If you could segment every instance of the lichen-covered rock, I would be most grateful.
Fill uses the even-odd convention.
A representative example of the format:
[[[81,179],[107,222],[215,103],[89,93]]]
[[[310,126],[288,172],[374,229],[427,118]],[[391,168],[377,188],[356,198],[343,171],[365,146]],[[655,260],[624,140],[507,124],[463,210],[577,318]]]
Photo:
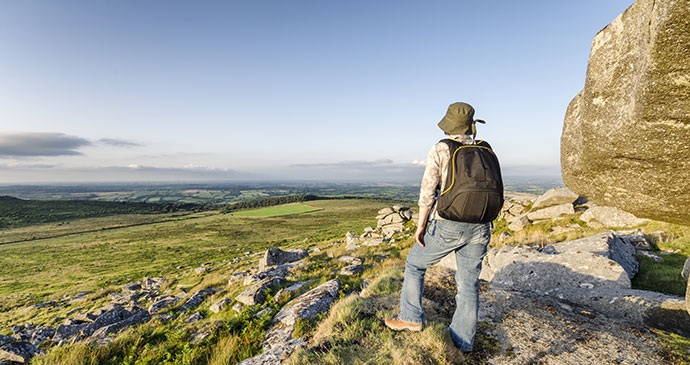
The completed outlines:
[[[91,336],[91,340],[102,341],[108,337],[109,335],[117,333],[127,328],[147,321],[151,318],[149,312],[141,308],[135,307],[129,312],[131,315],[124,319],[102,327],[95,331]]]
[[[687,0],[639,0],[595,36],[591,50],[584,89],[572,100],[566,113],[561,140],[561,163],[563,180],[571,190],[599,204],[616,207],[640,217],[690,225],[690,157],[690,24],[690,7]]]
[[[627,272],[630,279],[638,272],[639,264],[635,256],[636,252],[635,248],[630,241],[624,240],[612,233],[602,233],[596,235],[576,240],[557,243],[546,247],[545,249],[553,249],[552,253],[577,252],[588,252],[608,258],[618,263]]]
[[[281,284],[286,279],[279,277],[274,278],[268,278],[260,281],[256,283],[246,290],[238,295],[235,299],[240,302],[246,305],[253,305],[261,303],[265,300],[266,296],[266,290],[271,287],[276,286]]]
[[[210,306],[209,310],[214,313],[218,313],[224,309],[224,308],[232,302],[229,298],[223,298]]]
[[[259,266],[261,270],[265,269],[268,266],[280,265],[300,260],[308,256],[308,251],[304,249],[299,249],[286,251],[282,250],[277,247],[270,247],[265,253],[263,257],[259,260]]]
[[[323,312],[329,309],[340,288],[340,279],[334,279],[324,283],[300,296],[283,307],[274,318],[274,322],[281,322],[286,325],[294,325],[297,319],[302,318],[310,319]]]
[[[199,291],[190,297],[184,304],[180,306],[177,310],[183,312],[189,309],[194,308],[200,305],[204,301],[207,296],[214,294],[216,290],[212,288],[208,288]]]
[[[581,215],[580,219],[591,225],[592,221],[596,221],[607,227],[632,227],[646,223],[650,220],[638,218],[632,214],[613,207],[596,206],[590,208]]]
[[[180,298],[171,296],[166,296],[159,299],[148,307],[148,312],[151,314],[155,314],[168,307],[180,300]]]
[[[556,205],[530,212],[527,214],[527,218],[531,221],[535,221],[553,219],[557,218],[563,215],[569,215],[575,213],[573,205],[570,203],[565,203],[567,204]]]

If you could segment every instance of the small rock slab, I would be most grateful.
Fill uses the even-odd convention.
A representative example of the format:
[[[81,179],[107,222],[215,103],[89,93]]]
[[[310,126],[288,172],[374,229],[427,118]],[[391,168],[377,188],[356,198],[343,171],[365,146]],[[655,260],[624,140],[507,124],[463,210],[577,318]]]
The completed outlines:
[[[199,321],[203,319],[204,318],[202,314],[198,311],[196,311],[188,317],[186,318],[184,322],[187,323],[191,323]]]
[[[343,267],[340,271],[340,275],[351,276],[360,274],[363,272],[364,266],[362,265],[348,265],[350,266]]]
[[[209,310],[214,313],[218,313],[221,311],[228,305],[232,302],[229,298],[223,298],[210,306]]]
[[[205,299],[205,297],[214,294],[217,290],[210,288],[201,290],[196,293],[191,297],[182,305],[176,310],[181,311],[185,311],[192,308],[199,306]]]
[[[329,309],[337,294],[340,288],[340,279],[334,279],[324,283],[300,296],[283,307],[274,318],[274,322],[281,322],[286,325],[293,325],[298,318],[303,318],[310,319],[323,312]]]
[[[148,311],[150,314],[154,314],[159,312],[164,309],[174,304],[180,300],[180,298],[178,297],[169,296],[161,298],[149,306]]]
[[[534,211],[527,213],[527,218],[531,221],[545,220],[549,219],[553,219],[557,218],[562,215],[568,215],[575,214],[574,208],[571,203],[564,204],[552,206]]]
[[[612,233],[602,233],[596,235],[576,240],[558,243],[551,245],[546,248],[554,248],[556,253],[573,252],[588,252],[608,258],[616,262],[622,266],[631,278],[639,271],[639,264],[635,256],[636,251],[633,245],[629,242],[624,240]]]
[[[361,265],[363,262],[364,261],[360,258],[348,255],[344,255],[346,256],[341,256],[336,260],[340,261],[353,265]]]
[[[286,279],[279,277],[274,278],[268,278],[260,281],[244,291],[235,298],[237,301],[242,303],[246,305],[253,305],[261,303],[265,300],[266,296],[266,290],[270,287],[280,285]]]
[[[640,225],[649,222],[649,220],[638,218],[632,214],[613,207],[597,206],[590,208],[581,215],[580,219],[590,224],[592,221],[596,221],[607,227],[631,227]]]
[[[270,247],[265,253],[263,257],[260,259],[259,264],[260,269],[262,270],[269,266],[280,265],[300,260],[308,256],[309,255],[308,251],[304,249],[300,249],[285,251],[277,247]]]

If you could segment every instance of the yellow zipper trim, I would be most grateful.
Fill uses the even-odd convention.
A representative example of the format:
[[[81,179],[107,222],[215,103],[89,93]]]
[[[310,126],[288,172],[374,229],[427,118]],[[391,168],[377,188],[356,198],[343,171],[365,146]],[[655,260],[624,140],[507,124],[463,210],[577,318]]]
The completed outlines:
[[[479,146],[479,143],[483,142],[483,140],[479,140],[476,145],[465,145],[460,147],[455,150],[449,163],[453,163],[452,178],[451,184],[446,190],[441,193],[441,195],[443,195],[447,192],[453,187],[455,179],[455,165],[454,163],[456,154],[460,149],[469,147],[482,148],[490,151],[493,152],[492,149],[484,146]]]

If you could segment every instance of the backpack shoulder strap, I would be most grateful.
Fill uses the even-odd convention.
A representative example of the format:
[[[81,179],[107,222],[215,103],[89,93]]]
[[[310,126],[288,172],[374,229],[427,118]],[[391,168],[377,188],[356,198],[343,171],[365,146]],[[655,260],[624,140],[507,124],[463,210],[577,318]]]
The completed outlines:
[[[491,149],[492,149],[489,143],[483,140],[479,140],[478,142],[477,140],[477,145]]]

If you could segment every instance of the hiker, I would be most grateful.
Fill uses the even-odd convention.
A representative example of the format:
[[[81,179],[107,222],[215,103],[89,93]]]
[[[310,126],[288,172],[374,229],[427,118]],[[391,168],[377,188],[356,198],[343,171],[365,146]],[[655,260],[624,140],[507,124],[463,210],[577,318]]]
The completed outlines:
[[[475,140],[476,134],[475,123],[486,123],[474,118],[474,109],[469,104],[457,102],[450,105],[445,116],[438,124],[448,137],[433,146],[428,155],[418,203],[420,211],[415,244],[407,256],[404,279],[400,300],[400,312],[397,318],[386,318],[385,323],[390,329],[418,331],[422,330],[424,320],[422,303],[422,293],[426,269],[449,254],[455,254],[457,265],[455,279],[457,284],[456,307],[449,329],[453,343],[465,352],[471,351],[476,330],[478,307],[478,278],[491,236],[491,221],[496,218],[503,204],[503,186],[498,161],[487,142]]]

